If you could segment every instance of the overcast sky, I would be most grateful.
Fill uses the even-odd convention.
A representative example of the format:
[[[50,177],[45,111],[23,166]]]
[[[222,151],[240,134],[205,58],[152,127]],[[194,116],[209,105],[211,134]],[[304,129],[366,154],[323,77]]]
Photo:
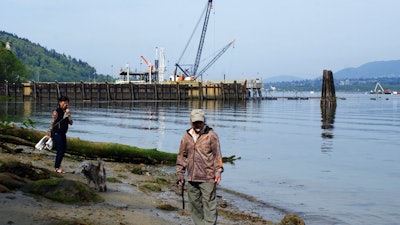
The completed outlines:
[[[231,79],[241,79],[268,78],[280,75],[293,75],[305,78],[313,78],[321,76],[324,69],[335,71],[348,67],[357,67],[365,63],[373,61],[400,59],[400,31],[398,23],[400,19],[400,0],[213,0],[214,4],[209,21],[202,58],[199,70],[232,40],[236,39],[235,44],[222,55],[204,75],[204,79],[214,80]],[[146,70],[145,65],[141,59],[142,55],[152,62],[155,58],[156,47],[164,48],[167,62],[167,74],[172,74],[176,63],[181,55],[207,3],[207,0],[2,0],[0,10],[0,29],[31,41],[45,47],[86,62],[95,67],[97,73],[117,75],[118,68],[124,67],[127,63],[136,70]],[[190,46],[180,63],[194,64],[200,34],[194,36]]]

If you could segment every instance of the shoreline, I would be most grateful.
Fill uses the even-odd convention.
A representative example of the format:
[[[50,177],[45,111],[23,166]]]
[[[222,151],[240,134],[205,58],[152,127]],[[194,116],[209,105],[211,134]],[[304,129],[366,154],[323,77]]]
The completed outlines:
[[[107,182],[107,192],[98,192],[105,201],[101,203],[93,203],[85,205],[72,205],[59,203],[40,197],[33,197],[19,191],[0,193],[0,212],[2,216],[0,220],[3,223],[46,225],[49,224],[78,224],[156,224],[193,224],[188,210],[189,206],[185,195],[185,210],[182,210],[182,201],[176,186],[171,184],[175,183],[174,176],[170,171],[170,167],[160,165],[156,166],[140,165],[105,161],[105,166],[107,173],[107,177],[119,182]],[[254,209],[261,202],[255,202],[239,193],[222,188],[217,191],[218,199],[218,224],[267,224],[276,225],[284,216],[284,212],[276,212],[273,222],[254,213]],[[25,147],[23,153],[13,154],[1,152],[0,155],[3,162],[12,161],[17,161],[30,164],[36,167],[52,169],[54,161],[54,153],[46,151],[41,151]],[[62,163],[62,168],[69,173],[61,175],[65,178],[86,183],[84,176],[77,171],[81,162],[74,159],[67,154]],[[143,184],[157,177],[166,178],[170,184],[162,188],[160,192],[142,191]],[[144,167],[144,175],[132,174],[131,169],[136,166]],[[160,206],[169,206],[170,210],[162,210]],[[250,207],[243,209],[243,205]],[[245,200],[249,203],[242,204]]]

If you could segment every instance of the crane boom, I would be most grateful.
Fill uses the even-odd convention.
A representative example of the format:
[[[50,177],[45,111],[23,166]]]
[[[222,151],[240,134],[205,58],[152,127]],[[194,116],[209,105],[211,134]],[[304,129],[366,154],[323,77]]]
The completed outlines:
[[[222,49],[211,61],[199,72],[197,76],[195,76],[195,80],[196,79],[200,76],[208,69],[212,66],[219,57],[223,55],[232,44],[234,44],[235,40],[235,39],[233,40]]]
[[[187,43],[186,44],[186,45],[177,63],[178,64],[180,64],[180,62],[186,51],[196,31],[208,7],[208,4],[204,9],[197,23],[196,24],[196,25]]]
[[[141,58],[150,69],[151,65],[144,56],[141,56]]]
[[[196,77],[197,69],[198,69],[202,51],[204,43],[206,33],[209,19],[210,13],[212,6],[212,0],[208,0],[208,4],[206,13],[203,25],[203,28],[202,33],[200,39],[198,50],[195,62],[193,69],[193,76]]]
[[[152,77],[153,67],[147,60],[144,56],[141,56],[141,58],[145,63],[148,67],[149,72],[148,73],[148,81],[151,83],[153,79]]]
[[[179,60],[175,65],[176,67],[174,71],[174,76],[176,76],[178,67],[182,72],[183,72],[185,76],[190,77],[192,77],[196,79],[200,76],[224,53],[235,41],[235,40],[232,41],[219,52],[210,63],[209,63],[202,69],[200,73],[197,74],[197,71],[199,68],[200,61],[203,48],[207,29],[209,19],[212,6],[213,0],[206,0],[208,1],[207,5],[205,9],[205,15],[204,19],[202,32],[201,34],[199,43],[197,53],[194,64],[193,65],[192,70],[182,68],[182,65],[179,63],[183,55],[183,53],[181,56]],[[189,44],[187,44],[184,51],[185,52],[188,45]],[[197,26],[200,21],[196,24],[196,28]],[[194,33],[192,33],[191,39]]]

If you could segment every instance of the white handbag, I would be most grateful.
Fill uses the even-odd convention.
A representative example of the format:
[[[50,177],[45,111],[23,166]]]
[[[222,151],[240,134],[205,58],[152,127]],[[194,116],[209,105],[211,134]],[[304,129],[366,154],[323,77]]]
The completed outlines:
[[[46,149],[51,150],[53,146],[53,143],[52,138],[49,138],[47,141],[46,138],[48,136],[44,136],[35,146],[35,148],[39,150],[43,150]]]
[[[51,150],[53,147],[53,142],[51,137],[46,141],[45,146],[45,147],[47,150]]]

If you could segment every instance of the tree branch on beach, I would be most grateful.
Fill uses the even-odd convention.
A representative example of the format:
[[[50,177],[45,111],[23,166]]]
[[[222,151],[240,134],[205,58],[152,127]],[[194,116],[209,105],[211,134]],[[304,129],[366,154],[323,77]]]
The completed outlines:
[[[147,149],[131,146],[114,143],[93,142],[84,140],[77,138],[68,137],[67,153],[72,155],[79,156],[86,158],[100,158],[107,160],[120,162],[141,163],[156,165],[154,164],[168,164],[172,165],[175,164],[177,154],[158,151],[157,149]],[[13,125],[5,129],[1,129],[0,132],[2,142],[28,146],[33,148],[37,142],[46,134],[46,132],[23,128]],[[5,151],[11,152],[10,148],[6,148]]]
[[[141,163],[154,165],[159,164],[174,165],[176,161],[177,153],[170,153],[159,151],[156,149],[147,149],[115,143],[95,142],[88,141],[77,138],[68,137],[67,153],[71,155],[83,157],[89,159],[94,159],[99,158],[110,161],[134,163]],[[45,132],[32,129],[24,128],[13,125],[9,125],[6,129],[0,129],[0,137],[3,142],[32,147],[46,134]],[[233,163],[236,160],[241,158],[234,155],[223,158],[223,162]],[[13,149],[3,144],[5,151],[16,153]]]

